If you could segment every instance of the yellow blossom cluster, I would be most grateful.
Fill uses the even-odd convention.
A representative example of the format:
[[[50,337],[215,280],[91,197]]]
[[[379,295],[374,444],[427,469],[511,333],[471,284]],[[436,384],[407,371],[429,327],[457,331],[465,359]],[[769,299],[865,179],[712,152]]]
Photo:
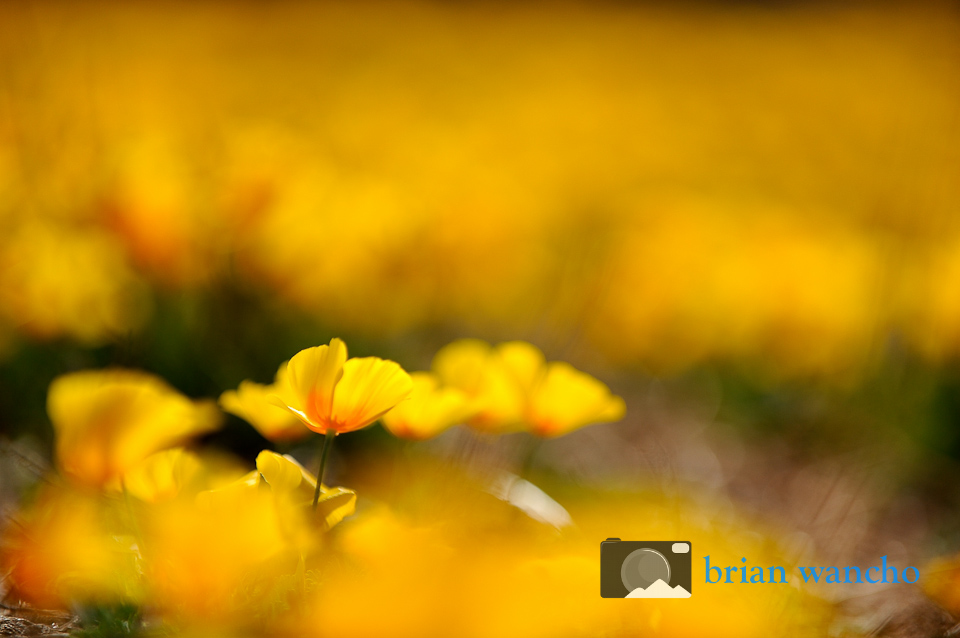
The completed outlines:
[[[0,537],[0,562],[6,575],[7,596],[41,606],[133,604],[142,607],[172,630],[235,630],[267,635],[300,623],[306,628],[329,602],[326,592],[340,588],[347,592],[385,576],[369,562],[395,544],[413,541],[405,550],[406,561],[435,561],[436,519],[425,537],[409,530],[385,505],[358,517],[364,521],[352,534],[340,537],[333,530],[357,510],[357,492],[321,483],[332,437],[364,428],[381,419],[398,436],[427,439],[458,423],[473,424],[481,414],[500,414],[496,428],[488,416],[479,421],[484,432],[507,431],[523,426],[539,436],[557,436],[589,424],[622,418],[625,406],[601,382],[561,362],[547,363],[534,345],[514,341],[493,347],[475,340],[456,341],[437,355],[436,372],[408,374],[395,362],[373,357],[348,358],[345,342],[335,338],[328,344],[303,350],[281,365],[273,385],[245,384],[222,395],[221,405],[249,419],[267,438],[287,442],[294,427],[283,418],[294,417],[302,431],[326,434],[316,478],[291,456],[263,449],[247,473],[237,461],[197,447],[196,438],[220,426],[221,416],[211,401],[189,399],[152,374],[119,368],[73,372],[56,378],[49,387],[47,409],[56,439],[56,469],[35,500],[14,518]],[[574,579],[591,573],[585,560],[560,552],[545,565]],[[384,581],[382,587],[433,587],[422,573],[397,579],[398,573]],[[501,557],[511,569],[524,569],[516,552]],[[462,496],[473,499],[490,489],[477,484]],[[314,629],[323,633],[345,619],[339,616]],[[418,616],[423,632],[437,626]],[[566,575],[567,562],[576,569]]]
[[[273,384],[263,385],[248,381],[220,396],[222,408],[249,421],[266,439],[280,443],[302,438],[310,431],[344,433],[363,428],[379,419],[394,436],[416,440],[430,439],[454,425],[466,424],[480,432],[495,434],[524,430],[540,437],[557,437],[589,424],[621,420],[626,409],[622,399],[612,394],[605,384],[563,362],[546,362],[543,353],[533,344],[517,341],[492,346],[480,340],[466,339],[449,344],[436,355],[431,372],[404,373],[395,363],[371,357],[348,359],[346,346],[341,339],[333,339],[330,344],[304,350],[280,366]]]

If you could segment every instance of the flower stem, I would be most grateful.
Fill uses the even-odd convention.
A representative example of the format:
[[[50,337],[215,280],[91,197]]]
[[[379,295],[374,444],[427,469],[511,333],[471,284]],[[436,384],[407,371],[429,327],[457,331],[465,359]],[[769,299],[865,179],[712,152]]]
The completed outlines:
[[[523,459],[518,474],[521,479],[528,480],[531,471],[533,467],[535,458],[542,445],[543,439],[533,436],[526,450],[523,455]]]
[[[317,485],[315,491],[313,503],[314,512],[317,508],[321,491],[321,486],[325,467],[330,449],[337,432],[333,430],[327,430],[322,449],[320,463],[317,475]]]

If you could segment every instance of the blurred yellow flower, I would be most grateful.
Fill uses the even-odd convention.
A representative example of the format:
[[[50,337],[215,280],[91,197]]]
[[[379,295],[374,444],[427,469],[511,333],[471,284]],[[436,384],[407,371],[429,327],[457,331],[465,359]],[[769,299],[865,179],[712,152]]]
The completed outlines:
[[[5,228],[0,246],[0,317],[33,337],[46,339],[67,336],[89,343],[105,342],[136,329],[144,322],[148,309],[144,285],[127,264],[121,248],[114,239],[100,229],[66,227],[56,224],[30,221],[11,232]]]
[[[274,384],[264,385],[247,380],[241,382],[238,389],[225,392],[220,396],[220,405],[226,411],[246,420],[266,438],[275,443],[293,442],[309,436],[310,432],[298,416],[280,407],[270,398],[274,396],[287,397],[289,390],[286,380],[286,361],[278,370]],[[292,401],[292,397],[282,402]]]
[[[385,428],[397,437],[418,440],[422,440],[434,437],[450,427],[464,422],[476,412],[474,405],[465,392],[456,388],[442,387],[436,375],[426,372],[415,372],[410,375],[413,382],[413,388],[409,398],[399,404],[383,416],[382,421]]]
[[[60,376],[52,382],[48,393],[47,408],[56,436],[56,456],[59,467],[64,474],[79,483],[97,487],[104,487],[122,480],[125,474],[154,453],[181,443],[193,436],[215,429],[219,424],[220,415],[211,402],[190,400],[153,375],[131,370],[113,369],[83,371]]]
[[[292,571],[299,557],[295,546],[291,544],[289,531],[284,529],[281,517],[277,516],[277,502],[270,495],[254,489],[248,492],[219,492],[218,497],[196,502],[180,499],[146,508],[142,524],[146,547],[144,573],[148,593],[155,608],[164,615],[197,623],[214,623],[221,627],[248,623],[256,612],[247,605],[237,604],[243,589],[261,587],[275,577],[276,568]],[[284,558],[289,565],[283,566]]]
[[[274,395],[274,401],[298,416],[308,428],[320,433],[345,433],[369,426],[410,394],[413,384],[408,374],[395,362],[374,357],[347,359],[347,348],[342,340],[335,338],[329,344],[306,349],[295,355],[287,364],[286,375],[290,393]]]
[[[576,369],[564,362],[552,362],[542,371],[539,379],[533,388],[525,418],[532,434],[543,437],[560,436],[586,425],[621,420],[625,414],[625,403],[621,397],[613,395],[607,386],[593,377]]]
[[[468,553],[458,556],[452,551],[451,539],[439,525],[419,525],[379,505],[345,524],[338,534],[337,543],[330,548],[332,559],[316,591],[302,608],[302,617],[292,616],[283,620],[291,625],[284,635],[405,636],[470,635],[458,627],[454,593],[476,577],[476,566]],[[377,599],[375,611],[371,611],[369,593],[371,589],[390,593]],[[459,568],[467,571],[469,578],[457,578]]]
[[[552,437],[563,435],[586,425],[619,420],[625,415],[625,404],[621,398],[612,394],[604,383],[564,362],[546,362],[542,352],[531,344],[519,341],[508,342],[492,347],[482,341],[467,339],[451,343],[436,354],[433,366],[439,377],[452,386],[462,389],[477,402],[480,411],[468,424],[481,431],[499,433],[522,428],[537,436]]]
[[[133,537],[119,536],[104,523],[109,520],[119,518],[118,503],[103,500],[89,494],[57,485],[44,489],[30,510],[13,518],[14,524],[8,525],[0,545],[0,564],[4,565],[5,581],[12,591],[6,592],[41,608],[65,607],[78,602],[92,602],[107,603],[135,598],[137,577]]]
[[[444,385],[462,390],[474,401],[478,411],[467,423],[476,430],[491,433],[501,433],[521,428],[524,405],[524,397],[520,387],[515,381],[501,358],[495,356],[490,344],[476,339],[461,339],[443,347],[434,357],[432,368]]]
[[[171,499],[177,497],[185,487],[197,481],[201,476],[203,469],[202,463],[197,455],[181,447],[177,447],[152,454],[123,475],[123,487],[132,495],[145,502],[154,503]],[[118,480],[115,489],[121,487]]]

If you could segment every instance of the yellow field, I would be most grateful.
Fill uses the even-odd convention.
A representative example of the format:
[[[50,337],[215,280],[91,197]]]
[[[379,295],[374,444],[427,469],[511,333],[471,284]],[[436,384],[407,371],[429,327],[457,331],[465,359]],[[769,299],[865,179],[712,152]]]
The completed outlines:
[[[856,374],[893,332],[930,357],[952,356],[960,345],[959,19],[944,5],[862,8],[662,7],[607,5],[208,3],[198,5],[42,3],[1,7],[0,214],[4,230],[3,313],[15,331],[99,340],[144,320],[137,280],[165,288],[193,287],[237,277],[322,317],[326,323],[379,335],[446,323],[497,336],[522,334],[661,371],[718,358],[753,360],[775,374]],[[59,269],[75,273],[68,286]]]

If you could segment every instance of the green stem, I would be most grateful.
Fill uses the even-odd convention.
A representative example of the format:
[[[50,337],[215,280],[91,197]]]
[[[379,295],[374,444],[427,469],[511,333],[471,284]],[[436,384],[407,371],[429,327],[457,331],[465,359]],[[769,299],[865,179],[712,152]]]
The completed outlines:
[[[333,430],[328,430],[325,435],[317,477],[317,485],[315,491],[313,503],[314,512],[317,508],[321,491],[321,486],[325,467],[330,449],[337,432]]]
[[[544,440],[534,435],[523,457],[518,476],[522,479],[527,480],[532,469],[535,458]]]

